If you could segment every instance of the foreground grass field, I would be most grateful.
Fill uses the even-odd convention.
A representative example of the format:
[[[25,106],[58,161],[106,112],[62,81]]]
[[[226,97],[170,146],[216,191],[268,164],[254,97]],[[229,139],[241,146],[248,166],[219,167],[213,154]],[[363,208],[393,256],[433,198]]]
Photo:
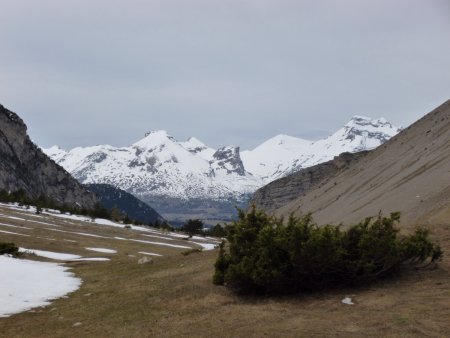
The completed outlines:
[[[174,337],[181,336],[204,337],[362,337],[447,337],[450,331],[450,262],[446,256],[438,268],[409,272],[398,279],[385,281],[358,289],[342,289],[302,296],[264,299],[238,297],[224,288],[212,285],[213,264],[217,255],[217,250],[183,255],[187,247],[197,248],[198,239],[191,242],[162,233],[158,234],[95,224],[50,216],[40,216],[0,206],[0,223],[19,227],[0,226],[0,231],[8,231],[16,234],[0,232],[0,241],[13,241],[20,247],[76,254],[86,257],[105,257],[111,260],[103,262],[87,261],[65,262],[83,282],[81,288],[66,298],[56,300],[49,306],[0,319],[0,337]],[[432,238],[440,243],[445,253],[450,252],[450,227],[440,226],[432,230]],[[153,264],[138,264],[139,252],[157,253],[162,257],[153,256]],[[87,251],[85,247],[107,248],[117,250],[114,255]],[[356,305],[344,305],[340,300],[349,295]],[[30,255],[28,259],[53,261]],[[167,246],[148,242],[164,243],[177,246]]]

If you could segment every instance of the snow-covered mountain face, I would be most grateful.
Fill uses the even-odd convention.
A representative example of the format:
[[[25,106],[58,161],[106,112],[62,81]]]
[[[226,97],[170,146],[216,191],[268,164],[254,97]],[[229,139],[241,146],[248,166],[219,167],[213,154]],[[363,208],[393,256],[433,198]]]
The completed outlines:
[[[164,199],[189,201],[195,199],[205,201],[244,201],[249,195],[262,186],[276,179],[301,169],[329,160],[343,152],[354,152],[376,148],[401,130],[383,119],[372,120],[364,117],[356,116],[341,129],[327,138],[314,142],[285,135],[279,135],[265,142],[253,150],[240,152],[240,147],[228,146],[217,150],[207,146],[196,138],[191,138],[184,142],[179,142],[164,131],[156,131],[147,133],[144,138],[128,147],[118,148],[107,145],[79,148],[66,151],[55,146],[43,151],[82,183],[106,183],[127,191],[146,201],[150,202],[165,216],[155,203]]]
[[[346,125],[335,133],[328,137],[314,142],[284,135],[279,135],[270,139],[251,151],[245,151],[241,153],[242,160],[247,171],[262,179],[266,184],[276,179],[300,170],[332,159],[339,154],[346,152],[356,152],[373,149],[385,142],[402,130],[394,126],[383,118],[373,120],[367,117],[358,116],[354,116]]]
[[[253,192],[261,185],[261,180],[245,171],[239,155],[239,148],[231,147],[226,147],[216,150],[207,147],[199,141],[193,138],[185,142],[178,142],[164,131],[155,131],[146,134],[144,138],[128,147],[118,148],[105,145],[81,148],[75,148],[67,152],[57,147],[44,150],[47,154],[84,184],[91,183],[105,183],[110,184],[137,195],[150,195],[184,199],[197,198],[225,199]]]

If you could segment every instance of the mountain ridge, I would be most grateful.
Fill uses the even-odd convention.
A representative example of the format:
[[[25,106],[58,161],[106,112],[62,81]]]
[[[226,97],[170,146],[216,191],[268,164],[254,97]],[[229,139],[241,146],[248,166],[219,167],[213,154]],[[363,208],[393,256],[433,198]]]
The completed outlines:
[[[343,152],[352,152],[370,149],[378,146],[400,131],[384,119],[375,119],[356,117],[336,132],[323,140],[310,141],[285,135],[279,135],[266,141],[251,151],[241,151],[239,146],[225,146],[218,149],[211,148],[195,137],[179,142],[165,130],[147,132],[144,138],[127,147],[114,147],[107,145],[101,145],[90,147],[77,147],[68,152],[56,146],[43,150],[82,183],[99,183],[110,184],[131,193],[153,206],[156,210],[167,209],[165,205],[170,201],[176,207],[175,198],[185,202],[197,199],[208,207],[206,201],[228,201],[232,210],[234,205],[243,206],[254,191],[271,181],[310,166],[330,160]],[[184,212],[190,213],[186,208]]]

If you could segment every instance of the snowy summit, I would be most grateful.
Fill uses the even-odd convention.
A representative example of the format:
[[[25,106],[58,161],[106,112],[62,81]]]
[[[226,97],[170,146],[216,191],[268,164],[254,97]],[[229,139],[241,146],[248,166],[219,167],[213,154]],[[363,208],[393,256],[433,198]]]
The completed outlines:
[[[186,141],[180,142],[163,130],[147,132],[144,138],[127,147],[118,148],[107,145],[88,147],[80,147],[67,151],[55,146],[44,151],[82,183],[102,183],[111,184],[146,200],[147,197],[157,198],[161,197],[186,200],[196,199],[223,200],[231,199],[238,200],[252,193],[262,186],[276,179],[310,166],[327,161],[344,152],[354,152],[376,148],[401,130],[384,119],[373,119],[355,115],[350,121],[335,133],[324,139],[316,141],[311,141],[286,135],[278,135],[266,141],[254,149],[241,152],[239,146],[228,146],[217,149],[213,149],[193,136]]]

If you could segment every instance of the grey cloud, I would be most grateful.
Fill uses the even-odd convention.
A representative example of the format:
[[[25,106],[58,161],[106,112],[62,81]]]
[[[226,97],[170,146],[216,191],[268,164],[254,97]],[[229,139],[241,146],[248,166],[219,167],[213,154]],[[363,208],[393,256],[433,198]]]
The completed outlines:
[[[43,146],[57,144],[69,148],[79,145],[107,143],[119,146],[133,143],[149,129],[164,129],[179,139],[194,136],[213,146],[237,143],[248,149],[278,133],[317,138],[337,129],[354,114],[385,117],[396,124],[407,125],[450,97],[450,5],[444,0],[355,1],[258,1],[254,0],[228,1],[105,1],[1,1],[0,44],[0,102],[21,115],[28,122],[32,137]]]

